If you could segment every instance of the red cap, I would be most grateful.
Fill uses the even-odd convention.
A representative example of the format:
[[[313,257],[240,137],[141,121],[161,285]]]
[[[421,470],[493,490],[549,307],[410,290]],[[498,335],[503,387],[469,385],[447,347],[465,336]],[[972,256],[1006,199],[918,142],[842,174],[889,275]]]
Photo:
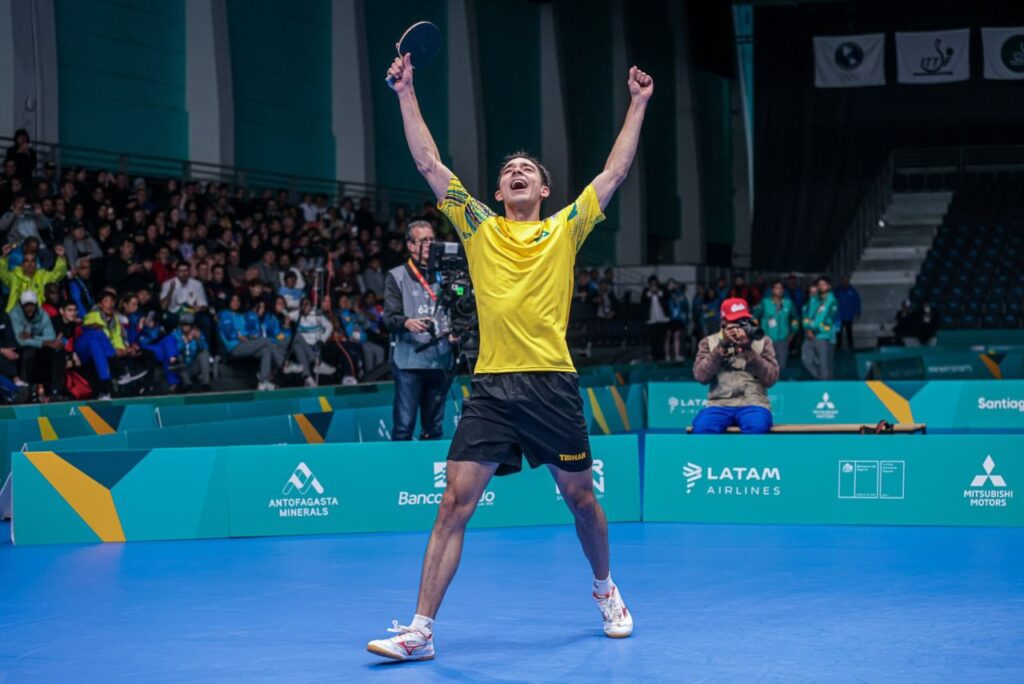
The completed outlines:
[[[741,298],[729,298],[723,301],[721,308],[721,317],[730,322],[752,317],[747,302]]]

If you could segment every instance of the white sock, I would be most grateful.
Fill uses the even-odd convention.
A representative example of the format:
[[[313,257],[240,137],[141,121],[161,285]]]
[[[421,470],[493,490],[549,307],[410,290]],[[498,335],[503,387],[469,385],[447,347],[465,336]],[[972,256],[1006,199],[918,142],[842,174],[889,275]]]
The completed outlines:
[[[593,587],[593,593],[599,595],[606,595],[610,594],[613,587],[615,586],[610,573],[605,580],[600,580],[595,577]]]
[[[410,626],[414,629],[418,630],[428,635],[431,635],[434,621],[432,618],[418,614],[415,614],[412,622]]]

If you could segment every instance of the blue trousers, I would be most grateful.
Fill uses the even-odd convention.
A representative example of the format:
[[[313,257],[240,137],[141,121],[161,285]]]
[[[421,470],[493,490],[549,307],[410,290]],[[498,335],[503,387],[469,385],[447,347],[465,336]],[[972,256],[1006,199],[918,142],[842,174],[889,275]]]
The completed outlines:
[[[773,424],[771,411],[759,406],[731,407],[709,406],[698,413],[693,422],[693,434],[719,434],[725,432],[728,427],[738,426],[743,434],[761,434],[768,433]]]
[[[108,359],[116,356],[116,352],[112,344],[103,332],[87,327],[75,341],[75,351],[83,364],[93,363],[98,377],[101,381],[108,381],[112,378]]]
[[[438,369],[411,369],[405,370],[394,367],[395,393],[393,417],[392,441],[411,441],[418,411],[420,419],[421,431],[420,439],[441,439],[443,431],[444,405],[449,385],[448,377],[446,371]]]

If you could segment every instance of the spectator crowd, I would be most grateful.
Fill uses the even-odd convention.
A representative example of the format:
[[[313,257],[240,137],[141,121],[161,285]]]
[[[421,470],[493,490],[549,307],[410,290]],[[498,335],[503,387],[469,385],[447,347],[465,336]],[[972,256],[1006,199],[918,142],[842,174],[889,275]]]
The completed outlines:
[[[638,301],[634,302],[616,282],[614,269],[608,267],[603,273],[597,269],[581,269],[577,274],[573,316],[576,323],[594,320],[631,319],[645,322],[649,333],[651,359],[676,361],[693,358],[697,343],[706,336],[720,331],[722,302],[735,297],[747,302],[754,319],[772,341],[780,369],[785,369],[789,356],[798,355],[811,376],[817,379],[830,379],[835,348],[841,344],[853,349],[853,325],[861,314],[859,294],[846,278],[834,291],[830,277],[823,275],[805,282],[793,274],[771,281],[760,275],[750,284],[742,274],[735,275],[731,282],[723,275],[714,282],[696,284],[692,297],[686,284],[670,279],[663,283],[655,274],[649,277]]]
[[[0,276],[5,308],[0,314],[0,396],[7,401],[97,398],[128,394],[210,389],[219,368],[264,391],[280,384],[354,383],[387,361],[388,334],[382,320],[385,273],[405,260],[404,235],[411,212],[400,207],[386,223],[376,218],[369,197],[331,204],[327,195],[304,194],[298,202],[284,189],[254,192],[222,183],[135,178],[101,169],[57,168],[52,162],[40,166],[26,131],[19,130],[7,151],[0,180]],[[456,239],[431,202],[415,217],[432,222],[439,239]]]

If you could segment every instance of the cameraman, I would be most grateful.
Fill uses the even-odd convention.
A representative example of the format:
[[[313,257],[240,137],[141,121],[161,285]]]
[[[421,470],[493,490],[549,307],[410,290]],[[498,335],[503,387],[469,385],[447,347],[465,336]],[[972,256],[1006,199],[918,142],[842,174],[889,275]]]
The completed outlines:
[[[433,226],[428,221],[411,221],[406,232],[406,245],[410,255],[406,262],[388,271],[385,284],[384,323],[391,335],[393,370],[395,382],[392,439],[396,441],[411,440],[418,407],[420,411],[421,439],[439,439],[442,435],[445,397],[449,386],[448,370],[452,367],[452,349],[447,335],[438,341],[436,335],[447,331],[447,325],[435,312],[440,286],[430,281],[427,266],[430,246],[435,240]],[[436,340],[436,344],[417,352],[417,348]]]
[[[747,302],[739,298],[728,298],[721,305],[722,331],[701,339],[693,371],[695,379],[703,384],[710,384],[707,405],[693,420],[693,434],[715,434],[725,432],[728,427],[737,425],[743,433],[757,434],[770,432],[772,417],[766,389],[775,384],[779,375],[779,368],[771,340],[759,329],[754,326]]]

